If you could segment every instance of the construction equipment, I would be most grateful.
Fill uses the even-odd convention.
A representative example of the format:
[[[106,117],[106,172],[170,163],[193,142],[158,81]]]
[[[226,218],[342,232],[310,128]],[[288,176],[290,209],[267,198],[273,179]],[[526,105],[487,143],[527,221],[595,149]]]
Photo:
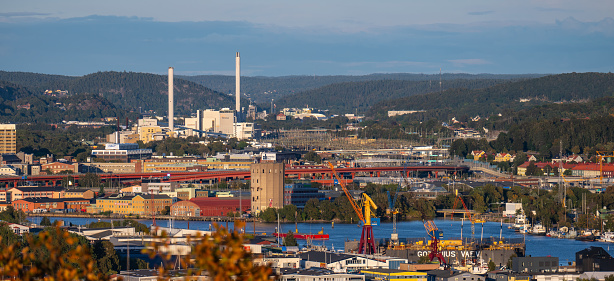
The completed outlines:
[[[376,249],[371,221],[372,209],[377,209],[377,205],[373,201],[368,195],[364,193],[362,194],[363,200],[362,208],[355,202],[352,196],[347,189],[343,181],[339,177],[332,164],[333,163],[328,162],[328,164],[331,169],[331,173],[337,180],[341,186],[344,192],[351,204],[359,219],[362,224],[362,231],[361,238],[359,243],[358,252],[360,254],[373,254],[377,253]],[[364,207],[364,213],[362,212]]]
[[[398,243],[397,222],[397,214],[399,213],[398,209],[395,208],[396,203],[399,192],[400,192],[401,184],[399,183],[397,187],[397,189],[393,198],[391,200],[391,196],[389,191],[387,190],[388,201],[389,203],[389,207],[386,211],[387,214],[392,214],[393,218],[393,231],[391,235],[391,239],[393,243],[394,244]]]
[[[439,230],[433,220],[429,220],[427,221],[423,221],[423,223],[428,235],[431,237],[431,241],[430,248],[431,246],[431,251],[428,256],[431,262],[435,257],[438,258],[440,265],[448,266],[443,255],[439,250],[440,246],[440,239],[443,238],[443,232]]]
[[[603,164],[603,158],[610,157],[614,157],[614,151],[596,151],[597,155],[597,159],[599,163],[600,167],[600,184],[603,184],[603,167],[602,162]]]
[[[473,216],[466,206],[463,199],[460,196],[457,189],[454,190],[456,198],[453,206],[453,210],[456,210],[457,203],[460,201],[465,211],[466,216],[468,217],[471,223],[472,240],[474,237],[475,239],[475,223],[483,223],[486,221],[485,220],[477,218],[476,216]],[[450,217],[453,217],[453,213],[451,213]]]

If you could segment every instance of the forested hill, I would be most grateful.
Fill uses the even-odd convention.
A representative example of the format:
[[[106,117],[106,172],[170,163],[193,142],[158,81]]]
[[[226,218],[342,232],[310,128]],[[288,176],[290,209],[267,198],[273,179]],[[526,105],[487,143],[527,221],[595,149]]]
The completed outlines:
[[[97,121],[104,117],[128,117],[134,120],[137,116],[117,107],[102,96],[95,94],[78,94],[58,97],[33,93],[27,89],[17,85],[4,81],[0,81],[0,122],[5,123],[58,123],[64,120]]]
[[[390,80],[380,80],[376,81],[356,82],[348,82],[329,85],[320,88],[286,96],[274,102],[279,107],[303,107],[307,106],[322,109],[327,109],[334,113],[353,113],[357,110],[361,112],[367,111],[372,106],[383,100],[395,99],[432,92],[439,92],[439,81],[412,81]],[[441,89],[460,88],[474,89],[488,87],[502,83],[509,83],[509,80],[499,79],[456,79],[443,81]]]
[[[421,118],[435,118],[439,120],[449,120],[453,117],[463,120],[476,116],[486,117],[500,113],[504,116],[512,116],[516,111],[542,105],[558,103],[583,102],[603,97],[614,96],[614,73],[568,73],[548,76],[497,85],[487,88],[471,90],[467,89],[451,89],[438,93],[433,93],[383,101],[373,107],[369,115],[374,116],[385,116],[388,110],[427,110]]]
[[[262,104],[269,104],[272,99],[277,100],[282,97],[292,94],[319,88],[327,85],[348,82],[360,82],[384,80],[421,81],[432,81],[433,85],[438,84],[440,78],[445,81],[449,80],[464,79],[468,80],[479,79],[493,79],[512,80],[541,77],[545,75],[537,74],[523,74],[519,75],[497,74],[470,74],[460,73],[454,74],[446,73],[442,75],[434,74],[390,73],[392,74],[377,74],[350,76],[346,75],[322,76],[284,76],[278,77],[242,76],[241,81],[242,93],[246,94],[254,102]],[[195,82],[217,91],[228,94],[235,92],[235,76],[213,75],[200,75],[198,76],[177,76],[183,79]]]
[[[0,81],[8,81],[29,89],[34,93],[42,94],[46,90],[66,90],[69,95],[80,94],[94,94],[102,96],[117,107],[122,109],[138,111],[139,107],[144,111],[153,110],[162,115],[167,114],[168,90],[168,76],[143,73],[125,72],[100,72],[78,77],[74,77],[26,73],[0,72]],[[175,108],[175,113],[188,115],[198,109],[230,107],[234,104],[232,97],[212,90],[196,83],[176,78],[174,82]]]

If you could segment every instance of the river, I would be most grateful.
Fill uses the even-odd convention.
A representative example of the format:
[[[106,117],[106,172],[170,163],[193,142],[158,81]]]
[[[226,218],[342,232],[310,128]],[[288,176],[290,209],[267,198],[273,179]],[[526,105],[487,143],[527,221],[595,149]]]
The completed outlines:
[[[614,244],[609,243],[601,242],[585,242],[568,239],[561,239],[542,236],[523,235],[508,229],[508,225],[494,222],[487,222],[483,224],[475,224],[475,238],[503,237],[508,238],[525,238],[526,244],[526,254],[533,256],[550,256],[559,257],[559,263],[564,266],[575,260],[575,253],[591,246],[602,247],[612,255],[614,254]],[[333,228],[332,223],[297,223],[298,231],[302,233],[316,233],[323,229],[325,234],[329,234],[330,240],[313,242],[317,245],[324,244],[330,249],[343,250],[345,240],[360,240],[361,228],[354,224],[346,224],[336,223]],[[471,224],[466,222],[446,220],[434,220],[438,227],[444,234],[444,238],[461,238],[461,228],[463,237],[471,237]],[[418,221],[397,222],[397,231],[400,238],[406,238],[427,237],[426,232],[422,222]],[[245,231],[253,234],[255,225],[255,233],[265,233],[269,234],[274,233],[277,223],[247,223]],[[389,238],[392,231],[392,223],[384,223],[373,227],[375,239]],[[63,220],[67,226],[70,222],[74,225],[85,225],[99,220],[95,218],[50,217],[51,221],[58,220]],[[212,222],[198,221],[189,221],[190,229],[208,230]],[[295,223],[280,223],[281,231],[286,233],[290,230],[294,231]],[[173,227],[180,228],[188,228],[188,221],[172,221]],[[157,225],[164,227],[169,226],[169,221],[156,220]],[[29,217],[29,220],[35,223],[40,223],[41,217]],[[152,224],[152,220],[137,220],[148,226]],[[228,223],[229,228],[233,228],[233,222]],[[104,221],[111,221],[111,219],[100,219]],[[224,227],[227,223],[221,223]]]

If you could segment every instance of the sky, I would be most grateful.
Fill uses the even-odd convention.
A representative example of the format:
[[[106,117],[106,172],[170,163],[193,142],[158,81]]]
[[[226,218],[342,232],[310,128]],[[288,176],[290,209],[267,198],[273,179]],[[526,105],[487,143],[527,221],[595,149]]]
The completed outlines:
[[[241,52],[242,76],[328,75],[361,75],[375,73],[439,73],[510,73],[612,72],[614,64],[614,0],[514,0],[440,0],[424,1],[406,0],[372,1],[363,0],[345,1],[230,0],[226,1],[191,0],[116,0],[94,1],[72,0],[0,0],[0,70],[69,75],[84,75],[99,71],[128,71],[164,74],[171,65],[179,75],[219,74],[234,75],[235,52]]]

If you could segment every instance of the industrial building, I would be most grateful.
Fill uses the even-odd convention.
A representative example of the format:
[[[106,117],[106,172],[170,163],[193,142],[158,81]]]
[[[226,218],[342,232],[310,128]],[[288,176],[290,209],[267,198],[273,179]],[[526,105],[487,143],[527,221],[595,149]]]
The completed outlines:
[[[280,163],[260,163],[251,165],[251,192],[252,212],[256,213],[256,214],[268,208],[282,208],[284,204],[284,164]]]

